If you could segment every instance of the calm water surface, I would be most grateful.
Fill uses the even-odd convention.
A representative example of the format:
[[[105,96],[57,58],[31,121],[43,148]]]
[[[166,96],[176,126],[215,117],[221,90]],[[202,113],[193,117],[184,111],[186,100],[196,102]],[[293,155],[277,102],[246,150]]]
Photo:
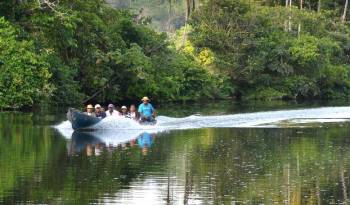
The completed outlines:
[[[345,122],[338,123],[316,124],[306,128],[212,128],[170,131],[153,134],[144,133],[122,144],[106,144],[101,137],[88,133],[73,133],[70,139],[66,139],[56,130],[51,127],[64,119],[64,115],[11,113],[0,113],[0,204],[30,203],[35,204],[195,204],[345,204],[350,202],[350,124]],[[250,110],[225,106],[214,108],[210,113],[230,113]],[[270,110],[276,106],[264,108]],[[198,111],[186,110],[193,113]]]

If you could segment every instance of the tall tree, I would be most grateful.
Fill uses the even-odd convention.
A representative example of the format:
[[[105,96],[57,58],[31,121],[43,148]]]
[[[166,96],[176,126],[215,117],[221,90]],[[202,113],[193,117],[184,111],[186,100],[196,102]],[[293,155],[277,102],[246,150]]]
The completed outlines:
[[[288,19],[289,17],[288,26],[288,31],[291,31],[292,29],[292,0],[289,0],[289,5],[287,5],[289,8],[289,16]]]
[[[298,37],[300,37],[301,28],[301,24],[299,21],[298,28]],[[303,8],[303,0],[300,0],[300,9],[302,12]]]
[[[186,9],[185,24],[184,30],[183,39],[182,47],[184,47],[186,42],[188,33],[187,30],[188,19],[189,19],[191,12],[191,0],[185,0],[186,2]]]
[[[188,19],[190,15],[191,11],[191,0],[186,0],[186,18]]]
[[[318,14],[321,10],[321,0],[318,0],[317,10]]]
[[[284,24],[285,24],[285,31],[288,31],[288,20],[286,20]],[[287,0],[285,1],[285,5],[286,11],[287,11],[289,3],[289,0]]]
[[[171,27],[172,15],[172,0],[168,0],[169,6],[168,15],[167,30],[169,32],[171,31]]]
[[[348,0],[345,1],[344,11],[342,17],[342,22],[344,23],[346,20],[347,11],[348,7]]]

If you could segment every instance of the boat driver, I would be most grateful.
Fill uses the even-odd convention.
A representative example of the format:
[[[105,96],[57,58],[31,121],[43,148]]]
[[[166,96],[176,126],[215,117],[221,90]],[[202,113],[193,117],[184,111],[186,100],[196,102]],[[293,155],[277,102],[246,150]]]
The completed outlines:
[[[149,98],[145,96],[141,100],[143,103],[139,105],[138,110],[138,111],[140,114],[140,116],[141,122],[154,122],[155,120],[155,110],[151,104],[149,103],[150,99]]]

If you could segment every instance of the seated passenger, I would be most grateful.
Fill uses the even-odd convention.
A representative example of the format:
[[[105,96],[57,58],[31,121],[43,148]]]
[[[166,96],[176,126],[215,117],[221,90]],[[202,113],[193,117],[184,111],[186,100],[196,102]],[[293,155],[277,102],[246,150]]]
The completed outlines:
[[[113,104],[109,104],[108,107],[108,111],[106,112],[106,116],[108,117],[110,116],[115,117],[119,117],[120,113],[116,110],[115,111],[114,106]]]
[[[138,112],[140,113],[141,121],[142,122],[154,122],[155,120],[155,110],[151,104],[148,102],[150,101],[148,97],[144,97],[141,99],[143,103],[139,105]]]
[[[90,104],[88,106],[87,104],[86,112],[84,112],[84,114],[95,117],[95,113],[93,111],[94,107]]]
[[[130,109],[127,115],[127,117],[135,120],[138,121],[140,117],[139,113],[136,111],[136,109],[135,105],[132,104],[130,107]]]
[[[96,104],[95,107],[95,113],[96,117],[101,118],[105,118],[106,116],[106,114],[103,110],[102,112],[102,108],[100,104]]]
[[[126,106],[122,106],[121,109],[121,116],[126,117],[127,117],[128,112],[126,111],[128,111]]]

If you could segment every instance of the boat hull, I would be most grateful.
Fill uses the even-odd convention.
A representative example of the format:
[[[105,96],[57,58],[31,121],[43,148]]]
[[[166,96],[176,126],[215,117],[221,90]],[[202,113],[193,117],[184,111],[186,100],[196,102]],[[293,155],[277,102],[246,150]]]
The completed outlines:
[[[101,121],[102,119],[95,117],[89,116],[79,111],[72,108],[71,107],[68,111],[67,116],[68,120],[71,122],[72,126],[73,129],[76,130],[91,129],[91,127]]]

